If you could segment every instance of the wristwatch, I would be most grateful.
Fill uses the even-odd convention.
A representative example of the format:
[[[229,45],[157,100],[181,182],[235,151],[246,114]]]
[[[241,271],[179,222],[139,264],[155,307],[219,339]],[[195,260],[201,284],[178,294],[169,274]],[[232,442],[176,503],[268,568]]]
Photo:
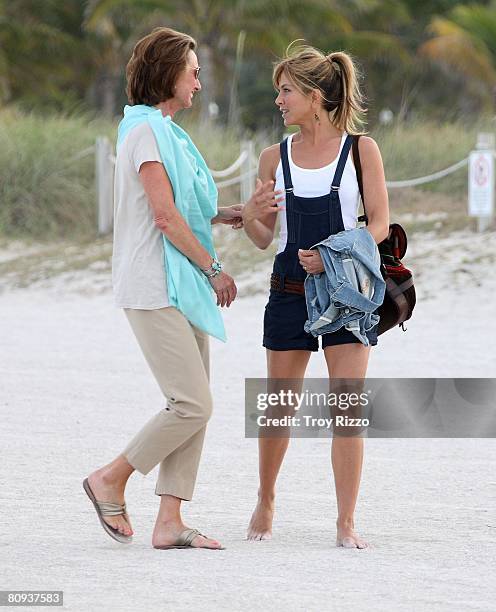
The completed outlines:
[[[208,278],[212,278],[220,274],[222,270],[222,265],[218,259],[214,258],[210,266],[211,267],[205,270],[203,268],[202,271]]]

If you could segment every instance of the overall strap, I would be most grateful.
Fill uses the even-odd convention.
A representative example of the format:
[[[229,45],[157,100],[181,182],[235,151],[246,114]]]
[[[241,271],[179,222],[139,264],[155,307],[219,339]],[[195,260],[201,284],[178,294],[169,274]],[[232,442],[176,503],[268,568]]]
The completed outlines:
[[[286,205],[287,238],[287,243],[294,243],[296,239],[295,223],[293,207],[293,186],[291,178],[288,155],[288,138],[285,138],[280,144],[280,155],[283,172],[285,189]]]
[[[339,191],[340,186],[342,177],[344,170],[348,157],[352,143],[353,137],[348,134],[343,145],[334,176],[331,187],[331,193]]]
[[[283,172],[285,188],[286,192],[292,191],[293,189],[289,164],[288,155],[288,138],[285,138],[280,144],[280,154]]]

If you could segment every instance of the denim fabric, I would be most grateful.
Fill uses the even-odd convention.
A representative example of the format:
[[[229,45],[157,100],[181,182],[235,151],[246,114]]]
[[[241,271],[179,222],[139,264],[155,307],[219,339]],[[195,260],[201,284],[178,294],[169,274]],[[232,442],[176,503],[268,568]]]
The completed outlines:
[[[341,202],[339,192],[342,176],[348,159],[353,137],[344,134],[334,175],[329,177],[330,189],[328,194],[315,197],[294,196],[289,160],[287,139],[280,143],[280,151],[286,194],[287,244],[284,251],[276,255],[274,262],[273,273],[279,277],[282,287],[286,280],[303,282],[307,275],[299,262],[298,249],[308,249],[324,240],[345,230],[341,209]],[[304,328],[308,313],[305,295],[297,295],[271,289],[268,302],[265,309],[263,346],[271,350],[304,350],[317,351],[319,347],[318,336],[308,333]],[[337,345],[362,342],[351,332],[343,327],[331,333],[322,333],[322,348]],[[366,334],[370,344],[377,345],[377,330],[374,328]]]
[[[379,323],[379,317],[375,312],[383,302],[385,291],[385,284],[380,269],[380,256],[376,243],[367,228],[359,228],[339,232],[312,246],[318,249],[326,272],[307,276],[305,280],[305,295],[309,320],[305,324],[305,331],[315,336],[336,331],[342,327],[352,332],[364,345],[369,346],[369,341],[366,334]]]

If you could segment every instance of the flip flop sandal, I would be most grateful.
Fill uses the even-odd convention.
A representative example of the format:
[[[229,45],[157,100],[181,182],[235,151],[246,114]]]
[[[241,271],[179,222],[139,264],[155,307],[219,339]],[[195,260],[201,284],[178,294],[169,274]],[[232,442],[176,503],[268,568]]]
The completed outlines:
[[[158,546],[154,546],[154,548],[162,550],[177,549],[195,548],[199,548],[213,550],[224,550],[224,547],[218,548],[209,547],[205,546],[201,547],[195,547],[191,544],[194,538],[199,535],[203,537],[207,537],[196,529],[185,529],[178,537],[175,543],[171,545]]]
[[[105,531],[115,540],[121,543],[128,543],[132,541],[132,536],[126,536],[110,525],[102,518],[105,516],[115,516],[122,515],[127,516],[125,503],[122,505],[109,502],[101,502],[97,501],[87,479],[87,477],[83,482],[83,488],[94,506],[101,524]]]

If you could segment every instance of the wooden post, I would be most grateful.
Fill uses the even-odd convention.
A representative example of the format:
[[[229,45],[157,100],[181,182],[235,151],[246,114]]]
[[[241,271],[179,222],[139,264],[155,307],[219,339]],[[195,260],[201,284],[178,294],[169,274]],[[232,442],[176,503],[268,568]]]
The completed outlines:
[[[242,175],[246,175],[241,179],[240,188],[240,195],[241,203],[246,203],[251,196],[254,190],[254,176],[250,173],[255,169],[253,164],[254,152],[254,144],[253,140],[242,140],[241,145],[241,153],[246,152],[246,159],[240,170]]]
[[[114,165],[112,161],[112,147],[107,137],[98,137],[96,141],[95,168],[97,200],[97,211],[98,233],[101,235],[109,233],[112,229],[113,223],[113,194],[114,172]]]

